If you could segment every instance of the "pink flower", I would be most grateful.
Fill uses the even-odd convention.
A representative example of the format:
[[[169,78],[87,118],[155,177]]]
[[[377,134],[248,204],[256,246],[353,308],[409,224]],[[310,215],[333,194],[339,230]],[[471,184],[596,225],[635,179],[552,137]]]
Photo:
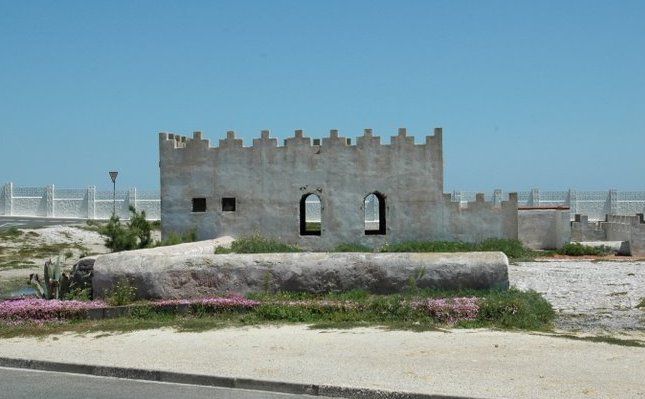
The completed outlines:
[[[6,324],[15,325],[30,322],[40,324],[74,318],[82,316],[87,310],[106,307],[105,303],[101,301],[92,301],[88,302],[80,301],[75,301],[49,300],[33,298],[25,298],[21,299],[0,301],[0,321]]]
[[[462,297],[460,298],[452,298],[430,299],[414,301],[410,304],[414,309],[426,311],[432,317],[442,322],[453,324],[461,320],[473,320],[477,318],[479,310],[479,305],[480,299],[475,297]]]

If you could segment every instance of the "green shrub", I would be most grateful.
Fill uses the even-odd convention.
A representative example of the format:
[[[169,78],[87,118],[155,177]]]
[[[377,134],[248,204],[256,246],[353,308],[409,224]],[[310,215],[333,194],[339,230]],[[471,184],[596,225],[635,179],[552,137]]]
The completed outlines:
[[[588,246],[578,243],[566,243],[562,248],[557,251],[558,254],[572,256],[602,256],[610,254],[612,252],[611,248],[605,246],[595,247]]]
[[[135,300],[137,291],[136,287],[133,286],[129,279],[123,278],[117,281],[112,289],[107,293],[106,298],[107,303],[112,306],[119,306],[126,305],[131,303]]]
[[[113,215],[105,226],[99,227],[99,233],[106,236],[105,242],[107,247],[114,252],[151,247],[152,243],[150,223],[145,219],[145,211],[137,212],[135,208],[131,206],[129,209],[130,213],[130,219],[127,224],[123,225],[118,216]]]
[[[240,237],[233,242],[230,249],[219,247],[215,248],[215,254],[236,253],[273,253],[296,252],[301,252],[300,248],[286,244],[271,238],[264,237],[258,234],[252,234],[254,235]]]

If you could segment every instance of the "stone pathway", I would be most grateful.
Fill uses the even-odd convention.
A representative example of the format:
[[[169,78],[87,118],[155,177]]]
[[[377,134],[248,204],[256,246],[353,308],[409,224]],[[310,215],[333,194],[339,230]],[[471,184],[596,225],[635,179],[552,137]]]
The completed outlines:
[[[559,261],[525,262],[509,266],[509,279],[512,286],[522,290],[531,289],[543,294],[551,303],[559,314],[555,327],[567,330],[590,332],[645,331],[645,310],[635,308],[645,296],[645,261]]]

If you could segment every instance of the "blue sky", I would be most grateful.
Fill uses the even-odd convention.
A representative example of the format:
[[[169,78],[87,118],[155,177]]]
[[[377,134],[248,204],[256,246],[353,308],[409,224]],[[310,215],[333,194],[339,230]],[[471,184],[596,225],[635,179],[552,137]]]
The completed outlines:
[[[0,182],[13,181],[18,185],[55,184],[59,187],[110,186],[107,170],[119,169],[119,187],[159,188],[157,132],[166,131],[188,134],[199,129],[214,142],[232,128],[249,144],[265,128],[281,140],[301,128],[311,137],[324,137],[334,127],[350,138],[361,134],[369,126],[387,142],[403,126],[420,141],[436,127],[444,127],[445,190],[527,190],[531,188],[593,190],[645,190],[645,1],[572,1],[234,1],[226,2],[104,1],[0,1]]]

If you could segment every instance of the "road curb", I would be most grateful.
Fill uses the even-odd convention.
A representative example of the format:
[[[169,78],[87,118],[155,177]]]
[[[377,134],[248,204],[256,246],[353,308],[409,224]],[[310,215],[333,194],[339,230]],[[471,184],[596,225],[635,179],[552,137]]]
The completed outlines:
[[[28,369],[69,373],[150,381],[196,385],[275,392],[293,394],[303,394],[315,396],[360,399],[477,399],[472,397],[438,395],[380,390],[327,385],[305,384],[244,378],[226,377],[153,370],[80,364],[0,357],[0,367]]]

